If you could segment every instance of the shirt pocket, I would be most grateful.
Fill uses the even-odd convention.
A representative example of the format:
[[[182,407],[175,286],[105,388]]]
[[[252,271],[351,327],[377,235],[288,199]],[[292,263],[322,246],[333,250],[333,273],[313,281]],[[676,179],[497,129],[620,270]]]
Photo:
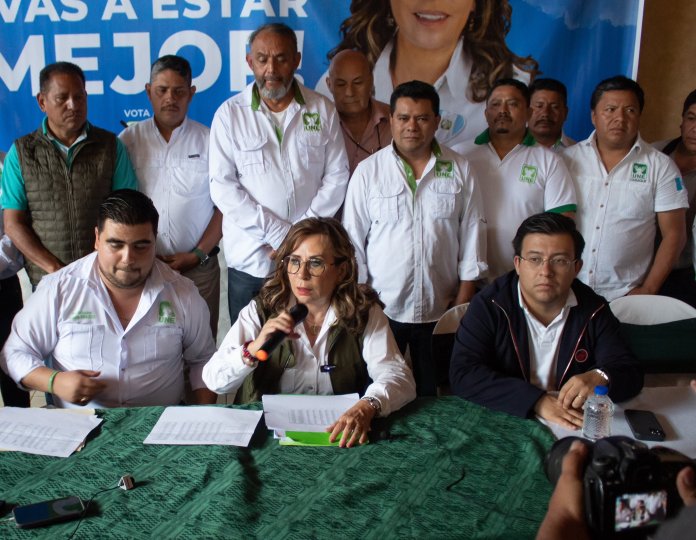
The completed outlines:
[[[298,137],[301,147],[301,155],[304,155],[306,163],[323,164],[324,162],[325,150],[329,142],[328,138],[321,132],[303,132],[301,136]]]
[[[141,365],[143,372],[152,372],[158,370],[163,364],[170,363],[172,368],[178,367],[178,362],[181,358],[182,354],[183,329],[176,326],[152,326],[146,331],[147,352],[145,360]]]
[[[104,363],[102,352],[105,331],[103,325],[68,323],[63,325],[61,332],[69,342],[69,352],[71,365],[72,369],[84,369],[101,370]]]
[[[390,184],[380,184],[375,191],[371,191],[368,204],[371,220],[374,224],[383,223],[389,223],[398,221],[400,212],[399,209],[399,198],[405,187],[401,182],[395,182]]]
[[[238,149],[236,153],[235,158],[238,173],[242,176],[246,174],[259,174],[265,172],[266,167],[263,153],[263,149],[267,142],[267,137],[263,134],[258,134],[238,139],[236,142]]]
[[[434,218],[441,219],[452,219],[457,217],[457,207],[456,202],[462,186],[455,180],[438,178],[431,182],[428,188],[428,207]]]
[[[629,180],[621,183],[620,199],[622,203],[617,207],[625,210],[624,215],[629,216],[638,221],[651,220],[655,217],[653,184],[648,182],[641,182]]]
[[[177,169],[176,174],[172,175],[172,187],[175,192],[180,195],[195,198],[204,196],[209,194],[208,167],[208,163],[207,159],[195,158],[179,158],[175,163]]]

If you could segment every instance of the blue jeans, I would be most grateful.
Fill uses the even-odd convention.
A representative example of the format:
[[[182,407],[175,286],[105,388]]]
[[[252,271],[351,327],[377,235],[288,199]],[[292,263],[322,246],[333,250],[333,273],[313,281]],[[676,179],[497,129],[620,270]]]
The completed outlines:
[[[409,347],[416,387],[417,396],[437,396],[437,371],[432,356],[431,346],[432,334],[437,322],[427,323],[402,323],[389,319],[389,324],[401,353],[405,354],[407,346]]]
[[[264,278],[259,278],[232,268],[228,268],[228,300],[230,319],[232,326],[236,321],[240,311],[257,295],[266,279]]]

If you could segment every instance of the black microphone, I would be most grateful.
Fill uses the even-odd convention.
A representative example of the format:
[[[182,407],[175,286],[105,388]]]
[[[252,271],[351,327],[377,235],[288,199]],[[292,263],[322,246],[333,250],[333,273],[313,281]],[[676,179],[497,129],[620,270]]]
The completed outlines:
[[[287,337],[286,333],[280,330],[277,330],[272,333],[255,354],[256,357],[261,361],[266,361],[274,349]],[[308,313],[308,308],[303,304],[297,304],[289,310],[289,314],[296,325],[304,321]]]

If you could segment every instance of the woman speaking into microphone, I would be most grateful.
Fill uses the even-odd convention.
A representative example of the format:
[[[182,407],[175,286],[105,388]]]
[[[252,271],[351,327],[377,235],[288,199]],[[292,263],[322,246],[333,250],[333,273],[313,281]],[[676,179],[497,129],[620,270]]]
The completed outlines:
[[[209,388],[218,393],[238,391],[236,401],[242,403],[260,400],[263,394],[314,394],[321,395],[358,393],[363,397],[328,428],[333,442],[341,433],[340,446],[366,443],[371,420],[375,415],[386,416],[415,398],[414,379],[395,342],[375,291],[366,285],[358,285],[354,249],[341,223],[331,218],[308,218],[294,225],[275,254],[276,270],[265,283],[258,296],[243,309],[218,350],[204,368],[203,379]],[[267,343],[275,332],[283,332],[287,337],[275,349]],[[297,303],[307,307],[306,317],[299,323],[292,317],[302,318],[304,309],[292,309]]]

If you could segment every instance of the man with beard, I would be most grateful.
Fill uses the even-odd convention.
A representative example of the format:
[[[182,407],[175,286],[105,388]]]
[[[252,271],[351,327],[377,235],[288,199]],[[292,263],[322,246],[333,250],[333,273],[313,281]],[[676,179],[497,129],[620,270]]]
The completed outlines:
[[[529,90],[525,84],[513,79],[500,79],[494,83],[486,102],[485,115],[489,127],[472,142],[453,146],[453,150],[460,152],[468,160],[479,185],[483,201],[483,213],[487,221],[487,255],[489,270],[489,282],[511,270],[514,255],[511,243],[516,231],[516,225],[531,215],[544,211],[560,213],[573,217],[576,210],[576,197],[572,180],[563,162],[556,154],[537,144],[526,128],[530,110]]]
[[[546,78],[538,78],[529,86],[531,105],[531,114],[529,122],[529,130],[539,144],[555,151],[560,151],[576,143],[568,136],[563,132],[563,127],[568,115],[567,98],[567,90],[565,85],[556,79]]]
[[[141,193],[131,190],[120,190],[109,194],[99,206],[95,246],[95,252],[46,277],[15,318],[13,328],[0,357],[0,366],[22,387],[51,393],[56,406],[88,405],[93,408],[180,404],[184,395],[184,362],[190,369],[190,379],[195,403],[215,403],[216,396],[205,387],[201,375],[203,367],[215,350],[209,323],[208,309],[193,283],[154,257],[158,215],[151,200]],[[53,357],[52,368],[46,367],[43,360],[48,357]]]
[[[211,128],[210,151],[211,198],[223,215],[223,241],[228,270],[228,297],[231,322],[235,322],[239,312],[257,294],[265,278],[272,270],[272,254],[279,246],[292,224],[304,218],[333,216],[342,204],[349,176],[348,163],[338,115],[329,100],[300,84],[293,76],[301,60],[294,31],[284,24],[272,23],[259,28],[250,35],[247,62],[256,79],[245,90],[223,103],[215,114]]]

